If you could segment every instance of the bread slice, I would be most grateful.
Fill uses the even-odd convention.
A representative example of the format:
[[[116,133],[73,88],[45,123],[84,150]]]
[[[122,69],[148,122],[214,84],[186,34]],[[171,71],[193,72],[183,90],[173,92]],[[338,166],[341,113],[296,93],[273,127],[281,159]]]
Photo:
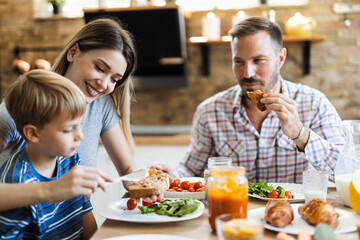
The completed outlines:
[[[261,111],[265,111],[266,109],[266,105],[260,102],[260,101],[263,96],[263,94],[270,93],[272,92],[272,90],[264,92],[259,91],[261,90],[257,90],[255,91],[251,91],[253,92],[247,91],[247,93],[248,97],[255,103],[257,108]]]
[[[138,182],[134,182],[128,187],[128,191],[131,199],[132,198],[138,199],[141,198],[150,197],[154,195],[157,195],[163,192],[169,188],[169,179],[168,175],[160,170],[153,170],[150,176],[149,176],[142,180]]]

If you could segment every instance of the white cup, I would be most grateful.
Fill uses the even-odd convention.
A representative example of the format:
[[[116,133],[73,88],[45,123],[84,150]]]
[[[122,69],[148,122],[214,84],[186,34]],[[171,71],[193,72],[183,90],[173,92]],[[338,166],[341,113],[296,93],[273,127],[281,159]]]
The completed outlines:
[[[317,198],[326,200],[327,193],[328,173],[323,171],[310,170],[308,171],[304,171],[303,174],[303,184],[305,199],[305,203],[309,202],[313,199]]]

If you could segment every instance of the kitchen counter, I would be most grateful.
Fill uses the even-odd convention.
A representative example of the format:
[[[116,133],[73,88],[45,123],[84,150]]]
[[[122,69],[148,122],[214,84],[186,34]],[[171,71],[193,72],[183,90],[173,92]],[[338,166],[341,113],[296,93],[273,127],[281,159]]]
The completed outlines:
[[[190,141],[190,135],[191,125],[132,125],[131,128],[132,133],[134,136],[134,140],[136,145],[189,145]]]
[[[185,134],[169,135],[152,135],[134,136],[134,140],[136,145],[164,145],[189,145],[190,141],[190,133],[183,133]]]

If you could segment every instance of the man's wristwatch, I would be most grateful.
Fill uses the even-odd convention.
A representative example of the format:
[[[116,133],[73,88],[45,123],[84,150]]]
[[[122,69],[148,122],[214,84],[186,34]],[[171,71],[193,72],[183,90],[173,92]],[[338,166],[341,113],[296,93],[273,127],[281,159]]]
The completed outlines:
[[[305,132],[305,128],[304,125],[303,125],[297,137],[293,138],[290,139],[295,140],[296,140],[301,137],[304,133]]]

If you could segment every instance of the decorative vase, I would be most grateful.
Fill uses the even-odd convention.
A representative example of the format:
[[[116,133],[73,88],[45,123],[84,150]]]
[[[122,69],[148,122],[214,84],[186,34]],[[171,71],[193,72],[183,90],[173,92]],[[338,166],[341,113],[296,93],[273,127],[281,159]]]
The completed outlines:
[[[295,15],[288,19],[285,23],[285,28],[286,34],[290,35],[294,35],[298,36],[307,37],[311,36],[316,26],[316,22],[313,18],[304,16],[300,13],[298,11]]]

